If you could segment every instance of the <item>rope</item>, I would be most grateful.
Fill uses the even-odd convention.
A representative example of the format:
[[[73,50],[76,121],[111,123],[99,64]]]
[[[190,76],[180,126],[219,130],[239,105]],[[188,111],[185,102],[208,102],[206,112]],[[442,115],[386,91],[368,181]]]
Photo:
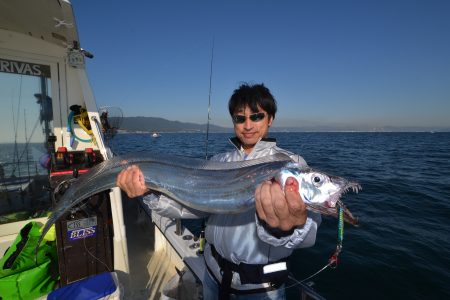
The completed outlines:
[[[74,131],[72,125],[73,120],[74,116],[74,112],[72,111],[71,111],[68,117],[67,128],[68,126],[69,131],[74,138],[79,141],[87,143],[93,141],[93,137],[92,137],[89,139],[83,139],[77,136]],[[83,126],[82,128],[84,129],[85,127]]]
[[[73,23],[68,23],[67,21],[58,19],[59,18],[54,17],[53,19],[57,22],[54,26],[56,28],[60,28],[58,27],[65,26],[67,28],[71,28],[73,27]]]

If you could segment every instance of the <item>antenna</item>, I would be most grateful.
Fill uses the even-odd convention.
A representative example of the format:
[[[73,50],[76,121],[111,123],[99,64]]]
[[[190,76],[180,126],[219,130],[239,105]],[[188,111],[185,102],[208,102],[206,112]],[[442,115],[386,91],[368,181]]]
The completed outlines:
[[[205,159],[208,159],[208,150],[209,130],[210,121],[211,101],[211,91],[212,75],[213,67],[214,47],[214,37],[211,51],[210,71],[209,88],[208,107],[207,126],[206,134],[205,149]]]

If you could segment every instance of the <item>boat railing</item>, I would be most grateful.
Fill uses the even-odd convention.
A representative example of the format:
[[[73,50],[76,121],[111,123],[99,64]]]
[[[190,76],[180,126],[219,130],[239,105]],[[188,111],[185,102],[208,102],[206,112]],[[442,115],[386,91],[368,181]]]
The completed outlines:
[[[41,167],[38,161],[29,160],[27,161],[1,163],[0,168],[0,224],[25,220],[36,215],[40,216],[45,214],[51,205],[51,197],[49,191],[45,189],[49,184],[48,170]]]
[[[10,162],[4,162],[0,164],[0,179],[2,183],[7,183],[10,181],[14,181],[18,178],[31,178],[37,175],[44,175],[48,174],[48,170],[41,167],[39,162],[34,160],[26,160],[28,161]]]

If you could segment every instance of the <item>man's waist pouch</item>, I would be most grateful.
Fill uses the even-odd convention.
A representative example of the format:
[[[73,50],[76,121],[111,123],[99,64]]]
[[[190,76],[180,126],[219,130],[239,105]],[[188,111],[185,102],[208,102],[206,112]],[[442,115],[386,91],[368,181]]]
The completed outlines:
[[[266,264],[248,264],[244,263],[236,264],[227,260],[220,255],[212,244],[210,244],[212,256],[214,257],[222,271],[225,272],[228,270],[238,273],[240,278],[241,284],[255,284],[270,283],[278,287],[287,281],[289,273],[288,263],[286,259]]]

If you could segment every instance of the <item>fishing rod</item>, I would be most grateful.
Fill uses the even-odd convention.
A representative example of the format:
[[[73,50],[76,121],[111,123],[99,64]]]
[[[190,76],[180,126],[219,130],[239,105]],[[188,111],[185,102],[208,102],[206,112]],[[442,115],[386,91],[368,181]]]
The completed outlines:
[[[209,87],[208,106],[207,127],[206,131],[205,150],[205,158],[207,161],[208,157],[208,148],[210,120],[211,103],[212,75],[213,69],[214,47],[214,37],[213,40],[211,52],[210,69]],[[205,229],[206,225],[205,223],[205,219],[203,219],[202,222],[201,227],[201,231],[199,235],[199,254],[203,254],[204,249],[206,241],[205,236]]]
[[[13,124],[14,132],[14,144],[13,163],[15,164],[19,164],[20,160],[18,156],[18,151],[19,153],[17,142],[18,130],[19,126],[20,114],[21,99],[22,93],[22,84],[23,76],[20,76],[19,94],[18,97],[17,116],[17,120],[15,120],[15,115],[13,97],[11,97],[12,103],[11,101],[12,109]],[[14,175],[14,173],[11,174]]]
[[[211,53],[210,70],[209,87],[208,106],[207,126],[206,132],[205,149],[205,159],[208,159],[208,149],[209,133],[210,121],[211,101],[211,96],[212,76],[213,67],[214,49],[214,37],[213,40]]]

